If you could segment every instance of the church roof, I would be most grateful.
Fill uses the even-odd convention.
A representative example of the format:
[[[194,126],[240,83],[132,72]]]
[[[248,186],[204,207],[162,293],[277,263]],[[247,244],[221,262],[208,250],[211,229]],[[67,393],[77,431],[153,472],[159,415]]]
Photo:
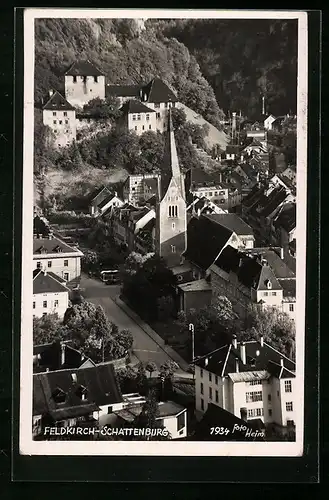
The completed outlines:
[[[147,101],[152,103],[169,102],[177,102],[177,97],[173,92],[160,78],[156,77],[144,87],[144,91],[147,95]]]

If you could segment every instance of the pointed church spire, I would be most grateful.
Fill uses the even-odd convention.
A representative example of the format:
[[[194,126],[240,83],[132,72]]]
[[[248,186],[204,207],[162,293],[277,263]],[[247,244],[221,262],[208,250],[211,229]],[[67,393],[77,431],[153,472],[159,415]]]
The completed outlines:
[[[180,169],[175,139],[173,126],[172,121],[172,117],[171,108],[169,108],[168,113],[168,124],[165,141],[165,147],[162,167],[161,171],[161,198],[164,196],[168,188],[171,179],[175,179],[176,183],[182,188],[182,177]]]

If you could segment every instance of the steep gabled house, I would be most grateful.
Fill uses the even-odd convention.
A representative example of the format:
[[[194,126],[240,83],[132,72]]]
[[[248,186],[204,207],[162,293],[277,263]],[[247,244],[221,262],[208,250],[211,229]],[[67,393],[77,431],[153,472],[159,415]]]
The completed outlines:
[[[134,131],[138,136],[148,131],[157,131],[157,126],[156,113],[154,109],[152,109],[139,101],[133,99],[126,101],[120,109],[122,113],[120,118],[118,122],[118,127],[125,131]]]
[[[66,283],[62,278],[51,272],[47,273],[47,267],[43,270],[39,269],[34,270],[33,275],[33,317],[37,317],[39,318],[48,314],[57,314],[59,318],[63,318],[66,311],[69,305],[69,288],[67,288]]]
[[[42,108],[43,124],[51,129],[54,135],[54,147],[64,147],[73,142],[76,138],[76,109],[57,91],[49,91],[49,98],[46,103]]]

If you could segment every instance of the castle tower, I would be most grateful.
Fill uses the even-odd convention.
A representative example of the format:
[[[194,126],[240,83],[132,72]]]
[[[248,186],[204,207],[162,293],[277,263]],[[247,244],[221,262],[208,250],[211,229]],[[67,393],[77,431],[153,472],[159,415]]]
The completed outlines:
[[[105,76],[97,67],[87,60],[88,61],[78,61],[74,62],[65,74],[65,97],[74,107],[81,108],[91,100],[96,98],[105,99]]]
[[[174,267],[179,265],[182,261],[182,254],[186,250],[187,242],[187,221],[184,179],[180,170],[171,116],[171,111],[169,108],[168,117],[168,128],[166,134],[165,150],[161,174],[159,180],[156,213],[156,253],[165,259],[168,267]]]

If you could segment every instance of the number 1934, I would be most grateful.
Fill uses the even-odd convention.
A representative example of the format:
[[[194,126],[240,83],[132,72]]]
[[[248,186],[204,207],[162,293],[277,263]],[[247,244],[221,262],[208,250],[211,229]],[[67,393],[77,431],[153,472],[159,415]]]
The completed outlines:
[[[211,435],[227,435],[231,432],[230,431],[228,428],[222,427],[211,427],[210,432]]]

